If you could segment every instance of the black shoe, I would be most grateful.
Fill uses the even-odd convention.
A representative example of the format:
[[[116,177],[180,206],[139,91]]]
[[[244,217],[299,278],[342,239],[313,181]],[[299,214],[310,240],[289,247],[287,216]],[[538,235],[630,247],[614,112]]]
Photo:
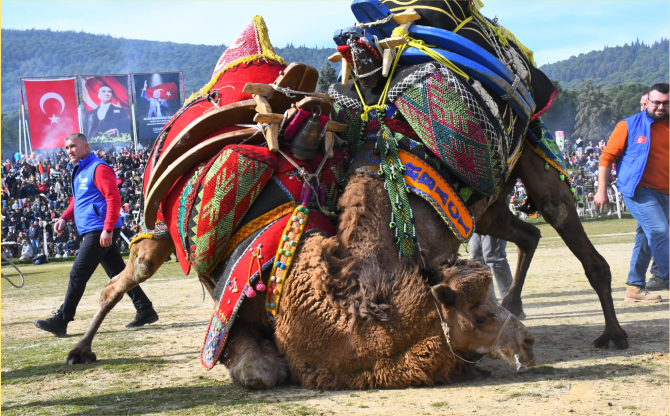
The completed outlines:
[[[67,331],[67,326],[69,322],[63,316],[60,310],[53,313],[53,316],[44,320],[35,320],[34,323],[36,327],[43,330],[51,333],[59,337],[65,336]]]
[[[157,314],[154,309],[149,309],[151,310],[146,310],[138,311],[134,319],[130,322],[125,325],[126,328],[135,328],[139,327],[156,322],[159,318]]]

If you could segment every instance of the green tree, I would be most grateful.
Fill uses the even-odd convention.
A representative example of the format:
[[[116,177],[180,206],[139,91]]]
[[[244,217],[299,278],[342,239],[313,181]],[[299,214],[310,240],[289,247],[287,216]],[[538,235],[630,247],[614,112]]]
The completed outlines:
[[[334,68],[328,63],[322,68],[322,69],[319,73],[319,78],[317,88],[317,92],[326,93],[331,85],[336,82],[338,74]]]
[[[10,113],[1,113],[1,152],[6,159],[8,155],[15,153],[19,147],[19,111],[17,110]]]
[[[610,104],[612,109],[612,120],[616,122],[639,112],[640,108],[639,103],[642,93],[648,89],[649,85],[638,83],[630,83],[626,84],[620,85],[602,91],[605,98]]]
[[[571,136],[575,128],[575,118],[577,114],[577,109],[579,102],[578,98],[580,91],[573,89],[564,89],[559,81],[552,80],[554,86],[559,90],[556,98],[549,110],[542,116],[542,120],[551,132],[562,131]]]
[[[579,103],[577,109],[576,121],[574,135],[582,138],[583,140],[596,142],[607,137],[613,131],[612,112],[611,107],[601,90],[601,85],[595,85],[589,78],[584,83],[583,87],[578,97]]]

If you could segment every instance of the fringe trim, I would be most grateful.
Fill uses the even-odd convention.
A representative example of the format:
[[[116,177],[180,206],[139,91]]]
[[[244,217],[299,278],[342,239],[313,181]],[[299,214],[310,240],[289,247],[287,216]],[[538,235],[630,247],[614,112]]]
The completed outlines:
[[[543,115],[551,106],[556,98],[558,93],[558,89],[556,88],[555,88],[550,97],[547,103],[544,108],[537,112],[531,117],[530,121],[532,121]]]
[[[185,102],[188,102],[195,98],[203,96],[209,93],[222,75],[226,71],[238,65],[248,63],[259,60],[273,61],[282,65],[286,66],[288,65],[283,58],[276,54],[269,38],[269,32],[262,16],[256,15],[252,20],[255,26],[255,29],[258,35],[262,53],[258,55],[254,55],[241,58],[229,64],[218,73],[198,92],[192,94]]]

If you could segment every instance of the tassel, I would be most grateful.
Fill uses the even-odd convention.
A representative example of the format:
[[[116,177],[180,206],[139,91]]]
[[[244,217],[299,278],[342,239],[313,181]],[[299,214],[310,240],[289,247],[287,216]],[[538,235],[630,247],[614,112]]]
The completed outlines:
[[[256,286],[256,291],[260,292],[264,292],[266,289],[266,287],[263,282],[259,282]]]
[[[254,288],[249,287],[245,292],[246,296],[249,298],[255,298],[256,296],[256,292],[252,289]]]

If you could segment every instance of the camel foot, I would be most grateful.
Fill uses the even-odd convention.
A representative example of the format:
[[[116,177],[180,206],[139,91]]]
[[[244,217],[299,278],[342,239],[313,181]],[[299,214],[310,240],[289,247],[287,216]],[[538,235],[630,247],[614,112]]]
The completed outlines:
[[[226,366],[232,379],[246,388],[251,389],[269,389],[284,382],[288,377],[288,362],[280,355],[274,342],[268,339],[264,339],[259,331],[253,328],[239,325],[232,333],[221,360]]]
[[[90,348],[80,347],[76,347],[70,351],[66,360],[66,365],[83,364],[90,364],[95,363],[97,359],[96,355]]]
[[[263,340],[258,350],[247,350],[237,362],[228,367],[232,379],[246,388],[258,390],[261,389],[269,389],[285,381],[288,375],[288,365],[282,356],[280,356],[273,343],[268,340]]]
[[[599,337],[593,342],[593,347],[599,349],[607,349],[609,346],[610,340],[615,348],[620,350],[628,348],[627,334],[622,329],[616,333],[609,333],[606,331]]]

